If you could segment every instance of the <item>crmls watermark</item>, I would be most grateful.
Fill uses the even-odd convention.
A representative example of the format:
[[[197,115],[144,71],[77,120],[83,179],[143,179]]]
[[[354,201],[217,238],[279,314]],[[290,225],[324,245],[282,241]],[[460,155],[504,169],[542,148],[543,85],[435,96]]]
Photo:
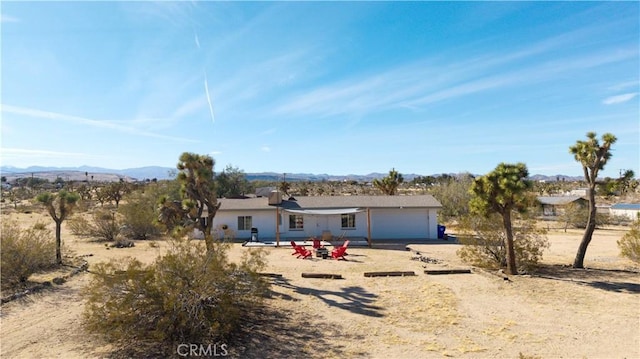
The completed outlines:
[[[178,345],[176,349],[176,353],[181,357],[225,357],[228,355],[228,351],[227,344],[222,344],[218,343],[214,344],[195,344],[191,343],[187,344],[183,343]]]

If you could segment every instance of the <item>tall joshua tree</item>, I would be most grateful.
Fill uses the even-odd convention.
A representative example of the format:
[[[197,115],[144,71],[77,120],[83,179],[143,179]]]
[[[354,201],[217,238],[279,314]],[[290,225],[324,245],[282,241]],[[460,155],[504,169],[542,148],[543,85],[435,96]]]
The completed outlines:
[[[200,230],[204,235],[207,252],[214,253],[213,220],[220,205],[217,200],[216,188],[214,174],[214,166],[215,162],[212,157],[205,155],[201,155],[185,152],[179,158],[177,179],[181,186],[180,193],[183,200],[181,206],[176,206],[173,202],[161,199],[161,219],[164,213],[167,220],[171,217],[180,216],[184,219],[181,223],[186,223],[195,228]],[[167,211],[173,213],[170,217],[166,215]]]
[[[507,273],[513,275],[517,274],[517,270],[515,254],[511,215],[513,210],[522,211],[526,209],[528,202],[527,191],[532,187],[532,183],[526,179],[528,176],[528,171],[526,165],[522,163],[512,164],[500,163],[493,171],[483,176],[476,178],[472,184],[470,190],[472,197],[470,204],[470,210],[475,213],[487,216],[492,213],[499,213],[502,217],[506,236],[505,243],[507,262]]]
[[[62,264],[61,243],[61,223],[71,215],[76,204],[80,197],[78,194],[62,190],[55,194],[47,192],[39,194],[35,200],[43,204],[54,221],[56,225],[55,233],[56,237],[56,260],[57,264]]]
[[[596,225],[596,212],[595,191],[597,183],[597,177],[600,170],[602,170],[612,155],[611,150],[611,146],[618,140],[613,134],[609,133],[602,134],[602,143],[597,139],[595,131],[586,133],[587,140],[578,140],[575,145],[569,147],[569,152],[574,155],[575,160],[581,163],[583,170],[584,176],[588,186],[588,195],[589,210],[586,228],[573,263],[573,268],[584,268],[584,260],[588,246],[592,238]]]
[[[397,194],[397,190],[400,184],[404,182],[403,176],[394,169],[392,169],[387,176],[380,179],[373,179],[373,186],[380,190],[387,195],[393,195]]]

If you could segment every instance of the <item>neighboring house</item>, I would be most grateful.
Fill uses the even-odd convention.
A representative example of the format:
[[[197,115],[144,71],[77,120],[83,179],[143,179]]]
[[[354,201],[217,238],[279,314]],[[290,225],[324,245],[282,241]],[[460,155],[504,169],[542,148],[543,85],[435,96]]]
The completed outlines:
[[[570,191],[569,194],[571,196],[585,197],[588,195],[589,191],[589,189],[587,188],[578,188],[580,189],[575,189]]]
[[[543,216],[557,216],[563,214],[568,206],[574,204],[579,206],[586,207],[588,202],[587,200],[580,196],[541,196],[536,198],[542,207]]]
[[[633,220],[640,218],[640,204],[636,203],[629,204],[625,203],[619,203],[611,206],[609,210],[610,210],[610,215],[615,216],[623,216]]]
[[[605,215],[609,215],[610,213],[610,209],[611,205],[609,204],[600,204],[596,203],[596,212],[599,214]]]
[[[270,193],[276,190],[276,187],[271,186],[269,187],[262,187],[256,188],[255,192],[255,196],[258,197],[267,197],[271,194]]]
[[[285,244],[292,240],[306,239],[312,236],[325,239],[341,237],[372,240],[407,239],[424,240],[438,238],[437,212],[442,206],[432,195],[403,196],[329,196],[299,197],[282,200],[279,192],[273,191],[268,198],[220,199],[221,205],[214,219],[214,228],[226,227],[234,231],[237,239],[251,239],[252,230],[257,231],[259,240],[274,240]]]

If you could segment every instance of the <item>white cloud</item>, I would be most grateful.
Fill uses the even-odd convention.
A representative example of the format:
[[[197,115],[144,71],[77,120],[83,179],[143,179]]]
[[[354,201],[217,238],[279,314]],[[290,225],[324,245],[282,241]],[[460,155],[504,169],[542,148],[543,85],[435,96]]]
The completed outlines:
[[[634,98],[639,94],[637,93],[626,93],[628,94],[623,94],[609,97],[604,100],[603,99],[603,104],[608,105],[623,103],[633,99]]]
[[[487,52],[476,43],[465,49],[471,56],[461,57],[456,53],[430,55],[415,62],[402,64],[388,70],[367,75],[351,77],[319,87],[311,87],[296,94],[289,95],[285,101],[276,106],[274,114],[278,116],[312,115],[317,116],[348,115],[362,115],[394,108],[420,109],[430,104],[479,93],[552,81],[574,72],[637,58],[637,47],[619,47],[616,51],[592,51],[559,58],[555,53],[580,39],[587,39],[606,28],[613,27],[615,23],[604,23],[564,33],[509,51]],[[549,61],[549,55],[560,60]]]
[[[15,23],[20,22],[20,19],[6,15],[7,14],[0,14],[0,22],[3,23]]]
[[[66,122],[93,127],[113,130],[119,132],[140,136],[164,139],[180,142],[199,142],[194,140],[183,138],[164,135],[140,130],[134,127],[122,125],[111,121],[101,121],[52,112],[1,104],[1,112],[32,117]]]
[[[262,148],[261,146],[261,151],[266,152],[270,152],[271,150],[271,148],[267,146],[263,146]]]
[[[630,88],[637,88],[640,84],[639,80],[632,80],[630,81],[629,81],[618,83],[607,88],[609,90],[615,91],[619,91]]]

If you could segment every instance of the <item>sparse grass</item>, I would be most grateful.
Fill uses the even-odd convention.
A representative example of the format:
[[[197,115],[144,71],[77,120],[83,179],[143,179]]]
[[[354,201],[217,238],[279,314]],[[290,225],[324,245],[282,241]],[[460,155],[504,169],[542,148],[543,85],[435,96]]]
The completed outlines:
[[[533,355],[527,355],[520,352],[518,358],[519,359],[541,359],[541,357]]]
[[[482,332],[484,335],[497,337],[500,338],[505,339],[511,342],[515,341],[519,336],[510,330],[516,323],[510,320],[503,323],[497,323],[488,327],[484,330]]]
[[[33,225],[33,229],[36,230],[43,231],[47,229],[47,225],[43,222],[38,221]]]

